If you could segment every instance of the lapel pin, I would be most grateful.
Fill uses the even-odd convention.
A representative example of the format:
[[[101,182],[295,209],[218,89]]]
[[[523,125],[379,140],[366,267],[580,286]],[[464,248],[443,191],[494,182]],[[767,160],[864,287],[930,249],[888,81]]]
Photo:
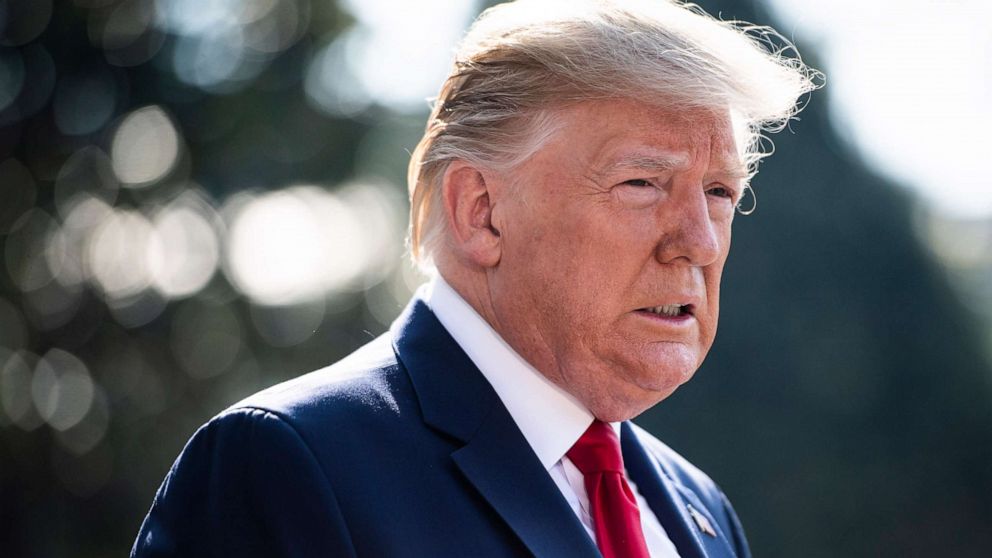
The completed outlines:
[[[691,505],[687,505],[688,512],[701,532],[711,537],[717,537],[717,534],[713,526],[710,522],[707,517],[697,510]]]

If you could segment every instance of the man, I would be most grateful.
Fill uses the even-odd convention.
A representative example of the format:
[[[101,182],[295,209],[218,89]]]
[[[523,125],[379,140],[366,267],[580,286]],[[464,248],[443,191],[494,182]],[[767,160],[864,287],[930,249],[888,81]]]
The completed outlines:
[[[133,548],[133,556],[338,556],[741,557],[750,555],[741,527],[729,502],[709,478],[653,437],[627,422],[689,380],[712,344],[717,324],[720,275],[729,249],[732,217],[756,165],[759,132],[781,125],[794,113],[796,98],[812,89],[809,68],[769,53],[738,28],[670,2],[627,0],[555,3],[525,0],[489,9],[469,30],[410,165],[413,257],[438,272],[386,334],[339,363],[262,392],[222,413],[194,434],[160,489]]]

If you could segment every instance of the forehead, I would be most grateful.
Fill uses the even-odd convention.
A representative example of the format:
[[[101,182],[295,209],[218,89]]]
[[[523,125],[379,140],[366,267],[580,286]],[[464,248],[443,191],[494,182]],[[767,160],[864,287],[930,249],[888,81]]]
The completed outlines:
[[[743,177],[747,175],[729,111],[723,113],[705,109],[668,109],[630,100],[601,100],[581,103],[567,107],[560,112],[562,124],[556,139],[549,148],[568,159],[589,166],[592,171],[605,173],[615,170],[685,170],[702,164],[708,170]]]

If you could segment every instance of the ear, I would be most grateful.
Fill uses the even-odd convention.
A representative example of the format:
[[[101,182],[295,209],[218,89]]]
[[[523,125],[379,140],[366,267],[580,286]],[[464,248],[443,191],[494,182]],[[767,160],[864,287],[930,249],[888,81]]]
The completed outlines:
[[[463,161],[453,161],[448,167],[442,180],[442,193],[445,212],[451,234],[449,242],[458,258],[481,267],[493,267],[500,261],[501,239],[500,232],[494,227],[492,221],[493,199],[491,195],[491,185],[480,170]]]

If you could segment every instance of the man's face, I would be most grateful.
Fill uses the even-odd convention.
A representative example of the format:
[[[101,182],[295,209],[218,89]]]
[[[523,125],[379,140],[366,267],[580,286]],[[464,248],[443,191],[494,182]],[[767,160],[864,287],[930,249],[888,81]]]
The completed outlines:
[[[492,224],[500,235],[500,262],[489,271],[495,327],[520,354],[550,379],[577,398],[602,420],[630,419],[667,396],[693,375],[711,346],[717,329],[720,278],[730,245],[732,218],[743,187],[743,171],[729,116],[706,111],[669,111],[637,102],[612,100],[582,103],[562,111],[564,126],[547,144],[510,176],[491,177],[503,186],[491,190]]]

